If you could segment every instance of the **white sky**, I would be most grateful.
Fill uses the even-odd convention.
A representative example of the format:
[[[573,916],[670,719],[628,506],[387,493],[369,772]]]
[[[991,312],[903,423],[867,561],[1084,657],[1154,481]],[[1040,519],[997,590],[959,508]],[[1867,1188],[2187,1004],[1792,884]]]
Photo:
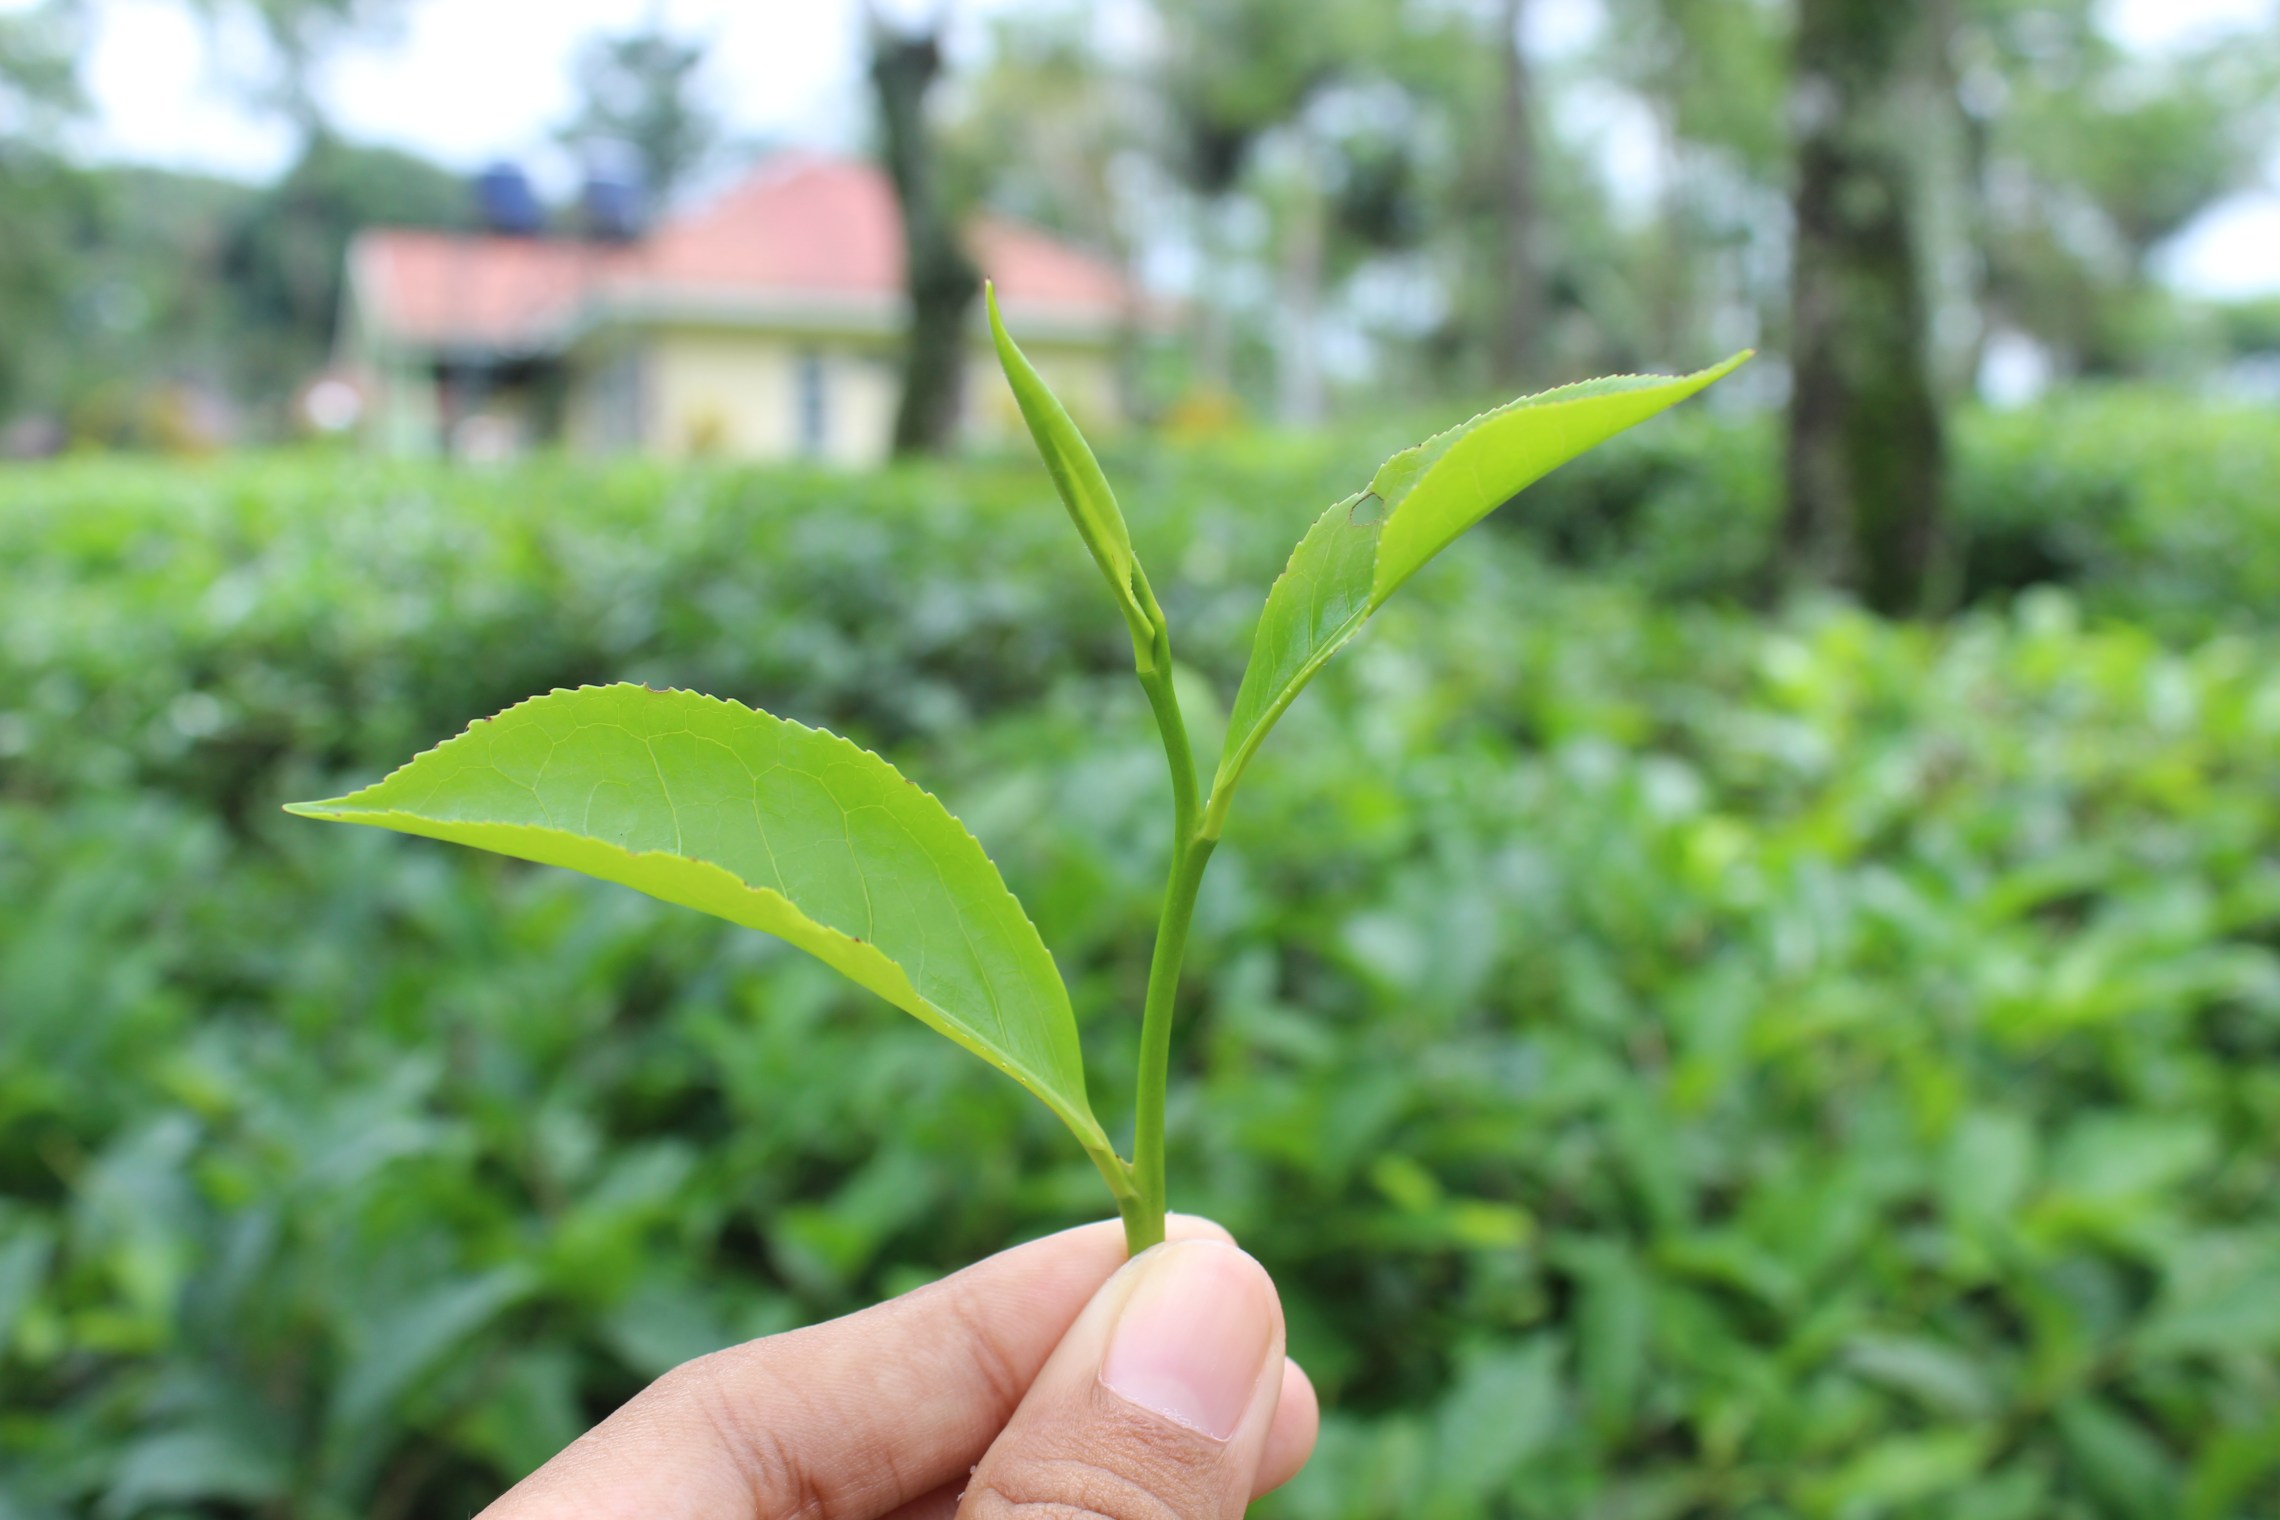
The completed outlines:
[[[457,167],[514,157],[557,182],[568,173],[548,134],[571,110],[570,63],[580,41],[596,31],[630,29],[657,9],[673,27],[712,38],[711,75],[735,134],[847,146],[861,139],[866,101],[859,84],[862,0],[411,0],[402,34],[345,49],[328,65],[319,88],[337,123],[352,137],[407,146]],[[259,55],[251,37],[209,33],[178,0],[88,0],[94,30],[83,71],[96,116],[81,145],[87,153],[260,178],[279,171],[291,145],[281,125],[249,109],[232,83],[229,60]],[[2169,249],[2164,270],[2180,286],[2216,295],[2280,289],[2280,159],[2263,190],[2220,207]],[[2216,27],[2260,17],[2280,26],[2280,0],[2108,0],[2109,23],[2123,40],[2149,49],[2175,45]],[[1593,0],[1558,0],[1539,11],[1539,45],[1560,52],[1589,36]],[[1019,6],[1020,0],[945,0],[962,24]],[[931,13],[927,0],[887,0],[888,14]],[[0,10],[20,8],[31,0],[0,0]]]
[[[631,29],[652,13],[652,0],[411,0],[400,34],[358,43],[335,54],[321,73],[320,92],[336,123],[349,137],[410,147],[451,165],[471,168],[500,156],[540,162],[551,154],[550,130],[572,110],[571,63],[581,41],[598,31]],[[281,170],[292,145],[288,133],[244,104],[239,61],[261,58],[259,42],[230,29],[214,35],[177,0],[89,0],[94,28],[82,71],[97,117],[83,144],[88,153],[259,178]],[[735,133],[845,144],[860,131],[860,0],[668,0],[654,6],[673,28],[713,39],[709,72]],[[967,10],[998,9],[1006,0],[963,0]],[[0,0],[1,10],[29,0]]]

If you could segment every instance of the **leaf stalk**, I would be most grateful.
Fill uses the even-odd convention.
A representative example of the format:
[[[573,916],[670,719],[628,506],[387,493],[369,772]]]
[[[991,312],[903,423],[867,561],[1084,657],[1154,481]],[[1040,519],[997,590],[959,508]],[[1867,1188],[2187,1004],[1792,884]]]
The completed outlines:
[[[1088,1139],[1084,1142],[1086,1151],[1110,1189],[1126,1229],[1128,1244],[1136,1233],[1145,1233],[1146,1207],[1131,1165],[1119,1155],[1105,1137]]]

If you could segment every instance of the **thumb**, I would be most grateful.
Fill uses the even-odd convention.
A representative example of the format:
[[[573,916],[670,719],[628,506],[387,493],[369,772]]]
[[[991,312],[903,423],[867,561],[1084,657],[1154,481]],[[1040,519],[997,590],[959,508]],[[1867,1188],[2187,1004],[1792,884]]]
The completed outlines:
[[[1067,1333],[1004,1430],[975,1470],[957,1513],[964,1520],[1067,1513],[1105,1520],[1231,1520],[1242,1515],[1254,1491],[1282,1388],[1284,1327],[1279,1301],[1267,1273],[1248,1255],[1221,1240],[1187,1240],[1158,1246],[1133,1259],[1103,1286]]]

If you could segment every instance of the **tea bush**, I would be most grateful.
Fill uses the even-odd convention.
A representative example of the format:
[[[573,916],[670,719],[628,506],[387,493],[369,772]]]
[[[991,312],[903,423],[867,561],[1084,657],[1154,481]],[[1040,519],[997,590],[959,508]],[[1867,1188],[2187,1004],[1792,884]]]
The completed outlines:
[[[2280,649],[2246,597],[2272,570],[2250,463],[2200,466],[2118,423],[2076,438],[1983,419],[1966,480],[2029,479],[2032,531],[2084,535],[2072,594],[2038,589],[1943,626],[1898,627],[1818,604],[1763,617],[1719,604],[1749,574],[1747,533],[1655,527],[1603,553],[1533,517],[1430,572],[1298,706],[1256,765],[1199,910],[1171,1126],[1174,1203],[1224,1219],[1273,1270],[1330,1413],[1316,1465],[1268,1509],[1285,1516],[2248,1517],[2280,1514]],[[183,468],[81,461],[0,478],[0,1517],[465,1514],[656,1373],[697,1351],[856,1307],[1098,1207],[1090,1166],[1011,1084],[791,951],[613,888],[427,845],[298,826],[275,803],[336,789],[535,689],[619,677],[705,688],[853,733],[934,782],[1036,912],[1088,1022],[1135,1020],[1163,861],[1160,756],[1122,668],[1130,654],[1041,479],[1014,461],[867,478],[534,465],[490,476],[284,457]],[[1375,439],[1164,454],[1120,471],[1136,535],[1202,681],[1229,693],[1261,588],[1304,521],[1374,459]],[[1749,435],[1696,425],[1560,484],[1569,505],[1644,480],[1642,522],[1707,525],[1764,459]],[[1123,1129],[1124,1037],[1088,1039],[1104,1121]],[[2061,508],[2116,481],[2103,518]]]
[[[2176,637],[2269,621],[2280,602],[2280,429],[2269,406],[2217,406],[2121,389],[2062,393],[2033,410],[1964,412],[1952,428],[1953,493],[1946,603],[1987,605],[2034,585],[2070,584],[2093,609],[2146,622]],[[1501,520],[1557,561],[1613,575],[1663,597],[1761,602],[1773,579],[1781,474],[1778,433],[1768,420],[1738,422],[1692,409],[1585,457],[1537,487]]]

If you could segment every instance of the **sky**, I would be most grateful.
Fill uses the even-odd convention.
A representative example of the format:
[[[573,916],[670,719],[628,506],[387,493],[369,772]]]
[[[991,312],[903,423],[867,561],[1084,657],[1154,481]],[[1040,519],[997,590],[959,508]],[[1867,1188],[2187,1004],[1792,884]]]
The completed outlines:
[[[849,145],[861,135],[862,0],[409,0],[405,24],[395,33],[344,49],[323,68],[318,91],[337,125],[350,137],[410,147],[448,164],[471,168],[505,156],[557,171],[549,131],[573,109],[571,66],[580,42],[594,33],[634,29],[655,10],[673,30],[711,39],[710,69],[735,135]],[[97,117],[84,145],[91,154],[265,178],[280,170],[292,148],[289,133],[246,107],[231,78],[233,60],[260,58],[261,44],[250,34],[211,31],[178,0],[89,0],[94,28],[82,71]],[[957,0],[953,13],[968,30],[1014,0]],[[914,3],[888,4],[885,13],[927,14]],[[0,0],[2,10],[29,0]]]
[[[507,157],[525,163],[549,189],[563,189],[572,170],[550,141],[550,129],[571,112],[570,66],[580,41],[598,31],[630,29],[656,10],[672,27],[712,39],[712,74],[735,136],[849,147],[863,138],[866,102],[860,79],[863,0],[411,0],[400,33],[347,48],[326,67],[318,90],[337,123],[351,137],[405,146],[461,168]],[[251,36],[210,32],[176,0],[88,0],[94,31],[82,68],[96,114],[81,146],[92,156],[153,162],[259,180],[281,170],[292,140],[280,124],[249,109],[232,85],[231,60],[260,54]],[[2219,296],[2280,290],[2280,154],[2265,186],[2217,209],[2167,250],[2164,271],[2180,288]],[[2109,23],[2126,42],[2149,49],[2170,46],[2234,21],[2275,16],[2280,0],[2109,0]],[[1539,7],[1539,47],[1557,52],[1589,40],[1594,0],[1548,0]],[[1017,8],[1021,0],[948,0],[950,14],[970,41],[987,16]],[[883,0],[887,14],[931,14],[928,0]],[[1,11],[30,0],[0,0]]]

